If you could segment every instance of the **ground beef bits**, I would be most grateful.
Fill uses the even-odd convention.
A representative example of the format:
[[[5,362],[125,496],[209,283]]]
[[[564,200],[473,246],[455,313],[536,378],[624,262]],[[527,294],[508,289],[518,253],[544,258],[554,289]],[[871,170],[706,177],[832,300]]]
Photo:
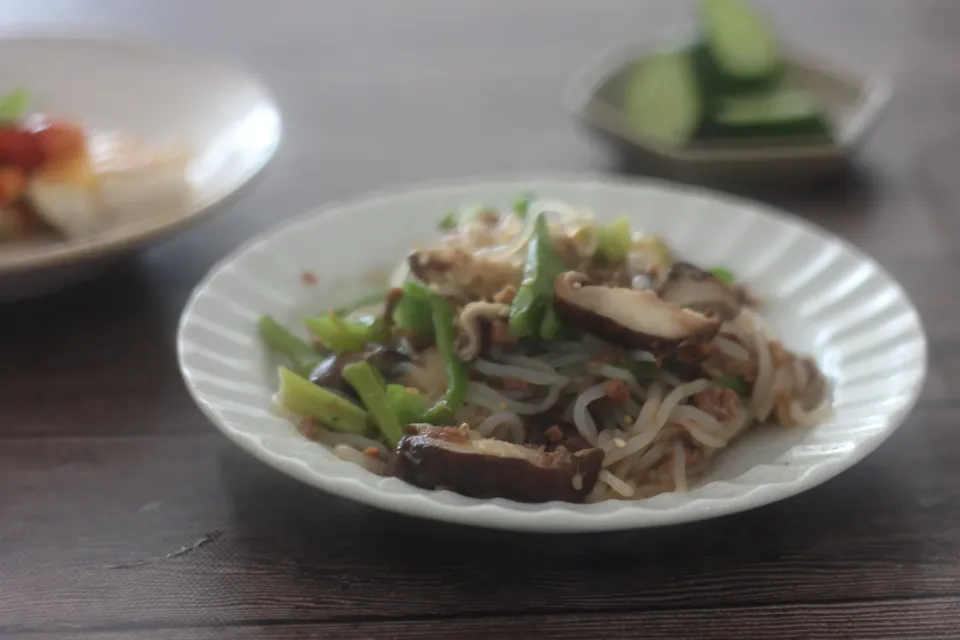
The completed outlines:
[[[728,423],[738,416],[740,411],[740,399],[736,392],[728,388],[718,387],[710,387],[695,394],[693,400],[696,407],[715,418],[722,424]]]
[[[574,452],[559,448],[551,452],[541,449],[490,439],[472,437],[468,429],[417,427],[417,433],[405,436],[400,442],[391,458],[388,473],[419,487],[427,489],[447,489],[466,496],[484,499],[499,497],[527,503],[538,503],[551,501],[582,502],[595,485],[604,456],[601,450],[595,448]]]
[[[581,436],[574,425],[560,420],[553,420],[549,416],[541,417],[531,417],[527,444],[537,447],[544,447],[546,451],[552,451],[561,447],[573,453],[591,448],[590,443]]]

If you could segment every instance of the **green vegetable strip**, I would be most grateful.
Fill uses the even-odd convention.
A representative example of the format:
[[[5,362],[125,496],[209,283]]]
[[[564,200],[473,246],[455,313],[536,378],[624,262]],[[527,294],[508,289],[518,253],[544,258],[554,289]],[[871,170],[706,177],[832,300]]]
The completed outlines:
[[[390,446],[395,446],[403,436],[402,428],[390,407],[388,401],[385,383],[380,373],[371,364],[364,362],[356,362],[343,367],[343,376],[355,390],[363,403],[372,416],[374,422]]]
[[[424,414],[424,420],[433,424],[450,423],[453,419],[454,413],[462,403],[467,391],[469,381],[466,365],[457,358],[454,345],[456,337],[455,323],[456,311],[442,296],[434,293],[420,283],[410,282],[405,287],[405,298],[408,294],[414,300],[427,301],[431,311],[431,322],[436,348],[444,361],[448,380],[448,388],[444,396]]]
[[[334,312],[325,316],[304,319],[304,324],[313,335],[326,347],[339,354],[360,351],[370,342],[383,342],[389,338],[389,333],[381,318],[369,317],[353,322],[348,322]]]
[[[534,194],[528,192],[517,195],[512,204],[513,211],[522,219],[526,218],[528,213],[530,204],[536,199]]]
[[[534,280],[525,278],[517,292],[517,294],[511,304],[508,325],[511,334],[516,337],[528,337],[536,335],[542,315],[542,300],[537,294]]]
[[[323,357],[314,347],[290,332],[274,320],[270,315],[261,317],[258,323],[258,327],[261,338],[268,348],[287,357],[296,372],[301,375],[306,376],[322,361]]]
[[[448,211],[441,220],[438,226],[440,230],[451,230],[457,228],[459,222],[457,213],[454,211]]]
[[[445,394],[425,415],[426,421],[434,424],[452,421],[454,412],[460,407],[466,395],[469,383],[467,367],[457,356],[454,344],[456,339],[455,319],[455,309],[441,296],[431,293],[430,300],[436,348],[444,361],[448,378],[448,388]]]
[[[422,395],[413,392],[398,384],[388,384],[386,388],[387,400],[389,406],[401,426],[409,424],[423,422],[426,411],[426,404]]]
[[[734,285],[736,281],[735,277],[732,272],[724,268],[717,267],[709,270],[709,272],[715,276],[725,284],[725,285],[730,286]]]
[[[432,335],[433,331],[432,309],[422,286],[416,283],[407,282],[402,290],[404,294],[395,307],[393,317],[394,322],[397,327],[411,333],[427,336]]]
[[[523,281],[511,305],[509,320],[509,328],[513,336],[520,338],[540,336],[548,339],[552,339],[543,333],[546,328],[549,335],[559,330],[558,320],[554,318],[544,322],[553,305],[553,286],[557,276],[564,272],[567,268],[560,256],[556,254],[551,243],[550,231],[545,216],[541,213],[537,218],[534,233],[528,245],[528,251],[523,273]]]
[[[629,219],[624,216],[614,221],[608,226],[601,229],[599,236],[596,256],[608,264],[614,264],[622,262],[626,259],[633,243]]]
[[[545,340],[550,341],[565,341],[574,340],[578,333],[568,325],[563,324],[552,305],[546,309],[540,328],[540,337]]]
[[[29,94],[24,90],[13,90],[0,97],[0,121],[4,121],[17,120],[25,116],[29,107]]]
[[[384,291],[379,291],[361,297],[349,304],[334,310],[334,313],[342,316],[347,315],[356,311],[383,302],[386,297],[388,292]]]
[[[323,425],[338,431],[362,434],[368,431],[368,415],[366,411],[340,396],[315,384],[286,368],[282,367],[279,370],[280,381],[279,402],[284,408],[298,415],[314,418]]]

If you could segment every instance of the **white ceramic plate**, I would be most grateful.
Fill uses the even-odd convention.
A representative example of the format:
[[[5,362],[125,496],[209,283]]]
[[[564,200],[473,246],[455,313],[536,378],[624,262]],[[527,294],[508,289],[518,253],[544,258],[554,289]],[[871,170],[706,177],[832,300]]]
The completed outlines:
[[[689,193],[662,183],[568,178],[467,182],[399,192],[326,209],[287,224],[246,244],[216,267],[197,288],[183,313],[178,340],[179,362],[189,390],[205,414],[234,442],[274,468],[331,493],[402,513],[489,527],[560,532],[637,528],[701,519],[748,509],[791,496],[831,478],[873,451],[901,422],[919,395],[926,369],[926,340],[917,312],[897,283],[870,258],[823,230],[776,210],[709,192]],[[466,203],[508,203],[515,194],[528,190],[592,208],[601,220],[628,213],[637,227],[663,234],[681,255],[704,264],[725,265],[770,302],[769,320],[789,347],[813,354],[835,385],[835,418],[812,429],[756,429],[722,453],[708,480],[688,492],[665,494],[645,501],[611,501],[589,505],[554,504],[526,505],[500,499],[481,501],[445,491],[424,491],[393,478],[381,478],[334,457],[326,448],[300,437],[295,428],[267,410],[276,385],[276,363],[257,340],[255,323],[261,314],[270,313],[293,328],[299,318],[347,302],[375,288],[368,279],[372,272],[385,273],[403,259],[409,247],[431,241],[443,212]],[[300,279],[305,269],[321,279],[312,287]]]
[[[226,64],[198,55],[119,36],[62,31],[58,32],[0,34],[0,90],[25,87],[32,95],[34,109],[71,118],[97,131],[116,131],[133,135],[160,146],[185,145],[194,156],[188,171],[194,194],[184,205],[109,230],[85,240],[47,239],[25,243],[0,242],[0,299],[8,299],[52,291],[91,274],[113,256],[135,248],[197,220],[251,180],[270,160],[281,137],[281,117],[272,96],[255,78]]]

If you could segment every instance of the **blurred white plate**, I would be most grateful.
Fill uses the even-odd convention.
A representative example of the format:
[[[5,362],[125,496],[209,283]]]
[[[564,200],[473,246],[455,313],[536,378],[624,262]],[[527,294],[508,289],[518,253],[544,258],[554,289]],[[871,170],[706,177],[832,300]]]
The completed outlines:
[[[808,143],[772,143],[756,141],[733,144],[709,143],[680,148],[669,148],[634,131],[620,105],[620,97],[625,82],[635,64],[651,54],[650,48],[608,54],[594,64],[568,87],[565,97],[566,105],[588,129],[640,168],[662,175],[701,183],[730,185],[736,183],[798,183],[822,178],[845,167],[857,149],[879,122],[892,94],[892,84],[883,77],[859,72],[809,56],[790,54],[787,60],[787,73],[793,85],[809,92],[817,98],[834,128],[835,141]]]
[[[194,292],[182,315],[178,340],[179,362],[188,388],[202,410],[224,434],[262,461],[315,487],[375,506],[412,515],[496,528],[561,532],[637,528],[702,519],[752,508],[790,496],[826,481],[858,461],[884,441],[902,421],[919,395],[926,368],[926,339],[916,310],[897,283],[866,255],[823,230],[777,210],[708,192],[690,193],[662,183],[565,178],[466,182],[399,192],[314,212],[249,242],[215,267]],[[526,505],[500,499],[481,501],[445,491],[425,491],[392,478],[382,478],[335,457],[324,447],[302,438],[292,426],[267,410],[276,385],[276,363],[257,339],[256,321],[265,312],[295,328],[300,318],[352,300],[376,287],[368,281],[372,273],[385,274],[406,256],[409,247],[431,241],[443,212],[466,203],[508,203],[517,193],[530,190],[542,197],[559,198],[593,209],[601,220],[628,213],[638,228],[661,233],[681,255],[701,263],[728,267],[770,303],[769,320],[789,347],[813,354],[835,385],[835,419],[811,429],[756,429],[722,453],[707,481],[685,493],[669,493],[644,501],[611,501],[589,505],[556,504]],[[316,274],[320,281],[312,286],[301,281],[304,270]]]
[[[229,65],[198,55],[119,36],[62,31],[58,32],[0,34],[0,90],[23,88],[30,92],[34,109],[74,119],[95,131],[128,133],[160,146],[185,145],[194,155],[188,172],[194,193],[185,205],[125,224],[84,240],[41,239],[30,242],[0,242],[0,300],[47,293],[90,276],[116,257],[197,221],[258,174],[274,154],[281,136],[281,118],[274,99],[256,78]]]

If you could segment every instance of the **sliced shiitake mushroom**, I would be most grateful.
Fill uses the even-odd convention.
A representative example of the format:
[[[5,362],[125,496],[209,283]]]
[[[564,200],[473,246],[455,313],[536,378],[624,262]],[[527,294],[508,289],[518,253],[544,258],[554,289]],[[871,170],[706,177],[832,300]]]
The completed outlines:
[[[485,499],[500,497],[526,503],[536,503],[552,501],[582,502],[596,484],[604,456],[603,450],[595,448],[574,452],[559,448],[550,452],[544,450],[493,439],[474,437],[467,426],[439,428],[426,425],[409,425],[414,433],[401,439],[389,463],[389,473],[416,486],[427,489],[447,489],[466,496]]]
[[[311,373],[309,377],[310,381],[317,385],[352,398],[357,398],[353,388],[342,377],[343,368],[349,364],[362,361],[366,361],[388,377],[393,377],[399,365],[409,362],[410,358],[399,350],[372,344],[366,351],[331,355],[319,363]]]
[[[464,362],[472,362],[479,356],[484,346],[486,327],[495,320],[508,318],[510,306],[504,303],[481,301],[475,301],[467,304],[461,311],[457,319],[457,357]]]
[[[486,299],[491,298],[508,285],[519,286],[522,274],[520,267],[509,262],[477,257],[471,253],[461,249],[434,249],[432,250],[414,250],[408,257],[408,264],[411,272],[418,280],[436,287],[444,294],[465,300]]]
[[[657,294],[661,300],[677,306],[699,312],[706,315],[716,315],[725,321],[734,319],[739,313],[742,305],[737,292],[725,284],[715,275],[686,262],[675,262],[669,270],[664,281],[657,289]]]
[[[663,301],[653,290],[639,290],[623,287],[611,287],[592,284],[582,273],[568,272],[557,277],[554,286],[554,305],[559,315],[580,329],[621,347],[646,349],[659,356],[667,355],[684,346],[702,343],[711,340],[720,329],[721,319],[717,316],[710,316]]]

